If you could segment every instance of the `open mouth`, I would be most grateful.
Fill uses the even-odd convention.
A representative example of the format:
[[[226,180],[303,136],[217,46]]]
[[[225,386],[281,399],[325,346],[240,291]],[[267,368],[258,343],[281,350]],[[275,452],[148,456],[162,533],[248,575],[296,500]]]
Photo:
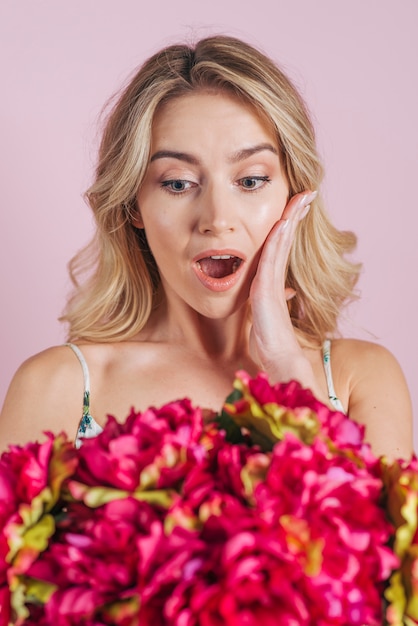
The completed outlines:
[[[197,260],[197,265],[204,274],[212,278],[223,278],[235,273],[240,266],[243,260],[239,257],[227,254],[222,255],[214,255]]]

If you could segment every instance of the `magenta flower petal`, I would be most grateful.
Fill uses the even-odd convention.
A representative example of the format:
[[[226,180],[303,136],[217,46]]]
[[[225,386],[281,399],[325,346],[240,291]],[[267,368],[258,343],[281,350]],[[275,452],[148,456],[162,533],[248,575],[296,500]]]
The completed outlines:
[[[295,381],[271,386],[263,373],[253,378],[241,371],[235,385],[242,397],[225,405],[227,412],[247,429],[238,444],[228,441],[229,434],[219,428],[218,421],[203,424],[202,411],[184,399],[138,413],[133,409],[123,424],[110,417],[101,435],[85,441],[78,451],[50,434],[44,444],[29,444],[23,448],[13,447],[0,460],[0,626],[14,623],[43,626],[140,626],[276,626],[379,626],[383,623],[382,596],[390,576],[388,620],[394,624],[406,613],[394,596],[402,590],[398,559],[403,559],[403,574],[410,583],[408,612],[411,620],[418,591],[418,488],[418,463],[385,470],[364,441],[364,429],[339,412],[331,410]],[[397,556],[391,548],[395,529],[387,519],[385,504],[399,533],[395,536]],[[256,428],[260,428],[259,446],[253,444]]]

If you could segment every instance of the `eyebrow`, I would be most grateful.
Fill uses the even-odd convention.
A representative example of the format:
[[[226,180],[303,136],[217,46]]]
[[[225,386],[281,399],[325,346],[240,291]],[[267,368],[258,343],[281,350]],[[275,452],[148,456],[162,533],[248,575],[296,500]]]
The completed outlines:
[[[278,155],[278,151],[272,144],[268,143],[262,143],[257,145],[247,148],[239,150],[231,155],[228,160],[229,162],[234,163],[239,162],[248,158],[253,155],[266,150],[271,152],[276,155]]]
[[[228,162],[232,163],[236,163],[246,159],[253,155],[266,150],[271,152],[276,155],[279,155],[277,150],[271,143],[262,143],[251,147],[242,149],[232,153],[228,159]],[[160,150],[152,155],[150,162],[153,162],[158,159],[169,158],[176,159],[194,165],[199,165],[200,161],[198,158],[188,153],[184,152],[168,150]]]
[[[153,154],[150,160],[152,162],[158,159],[171,158],[179,160],[184,161],[190,164],[197,165],[200,163],[199,159],[188,153],[181,152],[177,151],[165,150],[160,150]]]

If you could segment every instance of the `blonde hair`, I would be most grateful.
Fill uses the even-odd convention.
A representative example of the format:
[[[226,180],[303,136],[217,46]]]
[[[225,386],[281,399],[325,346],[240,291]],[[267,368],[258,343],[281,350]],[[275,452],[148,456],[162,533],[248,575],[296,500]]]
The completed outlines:
[[[69,338],[90,341],[114,341],[128,339],[140,331],[146,323],[158,299],[159,274],[143,232],[136,229],[130,224],[136,209],[136,196],[149,164],[152,123],[155,113],[164,103],[197,90],[228,91],[254,107],[255,111],[269,120],[276,134],[290,189],[290,196],[307,189],[318,189],[323,175],[322,167],[316,150],[314,130],[302,98],[285,74],[265,55],[253,47],[235,38],[224,36],[213,36],[200,40],[195,46],[172,45],[153,55],[137,72],[119,97],[108,118],[102,137],[95,180],[86,195],[94,214],[97,226],[94,240],[70,261],[70,275],[75,288],[62,319],[69,324]],[[356,239],[352,233],[339,231],[329,222],[319,195],[305,220],[299,225],[289,259],[287,284],[296,291],[296,296],[288,304],[293,325],[309,343],[315,343],[336,332],[339,313],[344,303],[352,298],[360,267],[347,260],[344,255],[355,247]]]

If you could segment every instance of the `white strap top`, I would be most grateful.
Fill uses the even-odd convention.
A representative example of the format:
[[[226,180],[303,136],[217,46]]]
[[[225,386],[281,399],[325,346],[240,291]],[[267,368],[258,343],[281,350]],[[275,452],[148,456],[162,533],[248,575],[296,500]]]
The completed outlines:
[[[336,395],[333,381],[331,365],[331,339],[326,339],[323,343],[323,359],[324,367],[326,378],[328,391],[328,395],[330,402],[335,409],[340,412],[345,413],[344,407],[339,399]]]
[[[64,344],[72,349],[81,364],[84,380],[83,413],[79,425],[75,441],[76,448],[81,446],[81,439],[94,437],[104,430],[94,419],[90,413],[90,379],[88,367],[84,356],[79,348],[74,344],[70,343]],[[345,412],[341,402],[336,395],[332,376],[331,363],[331,339],[326,339],[323,344],[322,348],[324,368],[326,377],[328,392],[330,402],[334,409],[341,412]]]
[[[83,412],[78,428],[75,440],[75,447],[80,447],[82,438],[89,438],[94,437],[104,430],[93,418],[90,413],[90,377],[88,367],[84,356],[79,348],[74,344],[70,343],[66,343],[66,345],[71,348],[77,357],[81,365],[83,373],[84,381]]]

